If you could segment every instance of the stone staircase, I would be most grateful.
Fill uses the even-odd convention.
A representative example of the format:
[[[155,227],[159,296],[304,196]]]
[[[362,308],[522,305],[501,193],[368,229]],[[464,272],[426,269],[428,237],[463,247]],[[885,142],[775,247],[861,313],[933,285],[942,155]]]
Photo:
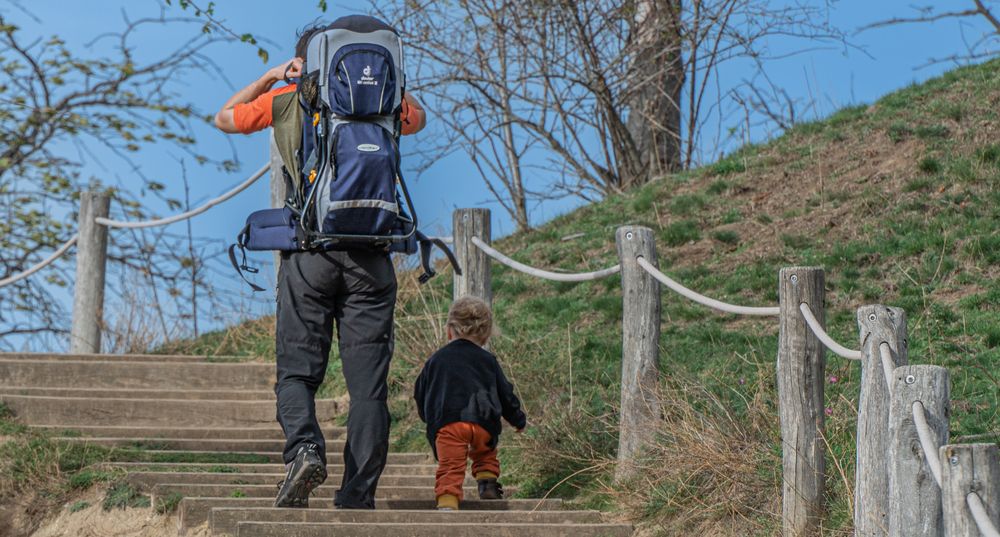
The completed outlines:
[[[435,465],[430,453],[392,453],[380,482],[374,511],[333,510],[332,497],[341,475],[344,429],[333,424],[333,417],[348,410],[335,400],[317,400],[317,407],[328,441],[329,480],[314,493],[308,509],[272,509],[277,482],[284,477],[280,454],[284,439],[275,421],[273,364],[243,363],[188,356],[0,354],[0,398],[24,424],[49,432],[62,441],[131,448],[121,451],[125,457],[103,466],[124,471],[130,484],[152,497],[152,505],[175,505],[179,536],[198,529],[211,535],[240,537],[313,536],[487,537],[494,536],[558,537],[623,537],[632,535],[632,526],[606,522],[600,512],[565,509],[559,499],[519,499],[479,501],[474,480],[466,478],[466,499],[458,512],[436,512],[433,489]]]

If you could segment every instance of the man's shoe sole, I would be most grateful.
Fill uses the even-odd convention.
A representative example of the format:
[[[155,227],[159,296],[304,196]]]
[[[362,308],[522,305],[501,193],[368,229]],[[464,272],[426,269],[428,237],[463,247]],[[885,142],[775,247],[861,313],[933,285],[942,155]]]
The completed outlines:
[[[283,485],[274,503],[274,507],[281,507],[304,508],[308,507],[308,501],[310,493],[322,484],[327,478],[326,468],[318,461],[304,464],[297,474],[291,478],[290,482]]]

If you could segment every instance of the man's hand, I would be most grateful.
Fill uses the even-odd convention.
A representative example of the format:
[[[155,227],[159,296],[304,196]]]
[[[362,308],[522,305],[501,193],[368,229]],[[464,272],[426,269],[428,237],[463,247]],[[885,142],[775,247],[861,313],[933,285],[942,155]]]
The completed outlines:
[[[296,57],[290,60],[272,68],[268,71],[267,76],[275,81],[275,82],[293,78],[297,78],[301,76],[303,67],[304,59]]]

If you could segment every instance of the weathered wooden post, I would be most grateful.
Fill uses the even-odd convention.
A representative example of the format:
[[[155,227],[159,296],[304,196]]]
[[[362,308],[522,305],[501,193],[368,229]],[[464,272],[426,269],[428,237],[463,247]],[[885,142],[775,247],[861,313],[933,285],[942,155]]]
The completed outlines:
[[[934,478],[919,436],[913,413],[914,404],[920,402],[936,450],[930,456],[935,456],[937,447],[947,443],[949,434],[950,400],[949,372],[945,367],[926,365],[897,367],[893,373],[887,451],[883,456],[888,458],[888,534],[892,537],[942,537],[943,533],[941,503],[941,491]]]
[[[273,130],[270,137],[269,153],[270,157],[270,195],[271,207],[277,208],[284,207],[287,194],[287,186],[282,171],[282,161]],[[274,255],[274,271],[276,284],[280,268],[281,258],[281,252],[275,250]]]
[[[942,467],[942,500],[945,536],[950,537],[979,537],[987,534],[979,530],[970,509],[968,495],[977,494],[985,510],[985,514],[995,528],[1000,528],[1000,448],[995,444],[965,444],[961,445],[947,445],[940,448],[940,455]]]
[[[70,354],[101,353],[101,332],[103,325],[103,311],[107,253],[108,231],[106,227],[95,222],[95,218],[102,217],[106,218],[109,214],[110,196],[105,192],[82,192],[78,220],[78,232],[76,272],[70,340]]]
[[[855,535],[859,537],[883,537],[887,534],[889,506],[889,478],[887,453],[889,444],[890,379],[886,377],[897,367],[907,364],[907,341],[905,312],[901,309],[878,305],[860,307],[857,312],[862,356],[862,371],[857,424],[857,458],[855,492]],[[883,344],[887,345],[889,364],[884,364],[881,356]]]
[[[824,427],[824,394],[825,348],[807,325],[799,310],[800,304],[808,304],[820,325],[825,325],[824,272],[820,267],[792,267],[781,269],[779,276],[779,294],[780,322],[777,364],[777,382],[782,438],[783,480],[782,512],[784,537],[806,537],[819,534],[819,523],[823,511],[825,460],[823,433]]]
[[[462,270],[462,275],[454,274],[453,295],[455,299],[465,295],[480,297],[492,306],[491,267],[491,259],[471,241],[472,237],[477,237],[487,244],[491,243],[490,209],[474,208],[472,209],[459,209],[453,212],[453,228],[454,252]]]
[[[616,241],[621,267],[623,298],[623,331],[620,430],[618,460],[615,475],[617,481],[625,480],[633,475],[635,460],[654,439],[661,414],[659,399],[657,394],[661,299],[660,284],[636,262],[637,257],[643,257],[654,266],[658,265],[654,236],[651,228],[626,226],[616,230]]]

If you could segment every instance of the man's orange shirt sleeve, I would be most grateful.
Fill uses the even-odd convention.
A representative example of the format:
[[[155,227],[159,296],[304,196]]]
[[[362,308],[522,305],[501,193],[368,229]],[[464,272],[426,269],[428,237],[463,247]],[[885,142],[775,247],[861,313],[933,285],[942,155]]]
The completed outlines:
[[[233,109],[233,121],[236,128],[240,133],[247,134],[259,131],[271,126],[273,122],[272,109],[273,100],[275,96],[296,90],[296,85],[292,84],[263,93],[251,102],[236,104]]]

